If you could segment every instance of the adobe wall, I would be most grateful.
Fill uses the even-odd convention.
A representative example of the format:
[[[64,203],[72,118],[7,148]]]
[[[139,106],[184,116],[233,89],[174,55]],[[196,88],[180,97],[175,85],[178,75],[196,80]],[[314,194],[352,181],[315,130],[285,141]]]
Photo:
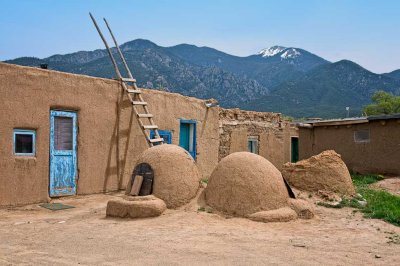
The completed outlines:
[[[73,110],[78,112],[78,173],[77,194],[85,194],[116,190],[124,187],[127,179],[131,173],[137,156],[148,147],[131,109],[131,105],[118,82],[111,80],[0,63],[0,96],[2,103],[0,107],[0,205],[15,205],[48,201],[49,169],[50,109]],[[203,101],[175,94],[155,91],[144,90],[145,101],[149,102],[150,111],[155,115],[155,121],[161,129],[169,129],[173,131],[173,144],[179,144],[179,119],[190,119],[197,120],[197,163],[204,176],[208,176],[218,162],[218,108],[206,108]],[[13,145],[12,136],[14,128],[36,129],[36,157],[18,157],[13,155]]]
[[[155,116],[155,122],[161,130],[172,130],[172,144],[179,145],[180,120],[196,120],[196,142],[197,140],[196,162],[203,177],[206,178],[210,176],[212,171],[218,162],[218,147],[219,143],[218,134],[218,108],[206,108],[204,101],[195,98],[183,96],[175,93],[170,93],[152,90],[144,90],[143,98],[149,105],[150,110]],[[147,144],[137,122],[131,111],[131,106],[125,94],[121,110],[119,147],[120,153],[120,168],[124,177],[121,188],[124,188],[132,172],[132,166],[122,162],[132,162],[136,161],[142,151],[147,148]],[[129,122],[133,119],[133,123]]]
[[[259,155],[265,157],[279,169],[281,169],[282,165],[290,160],[291,152],[291,147],[290,136],[298,136],[297,128],[293,127],[288,121],[284,121],[279,113],[273,113],[246,111],[238,109],[221,109],[219,125],[220,131],[219,160],[233,152],[248,151],[248,136],[256,136],[259,140],[258,144]]]
[[[371,121],[367,123],[348,125],[307,128],[299,128],[299,151],[300,159],[306,159],[325,150],[333,149],[342,156],[342,158],[350,170],[355,172],[364,173],[391,174],[400,174],[400,119]],[[370,142],[366,143],[356,143],[354,140],[354,131],[370,129]]]

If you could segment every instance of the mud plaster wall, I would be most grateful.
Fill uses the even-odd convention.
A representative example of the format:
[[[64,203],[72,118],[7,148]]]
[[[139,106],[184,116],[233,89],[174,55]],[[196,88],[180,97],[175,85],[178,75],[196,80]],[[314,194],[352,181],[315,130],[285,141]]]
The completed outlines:
[[[272,113],[245,111],[238,109],[221,109],[219,125],[220,134],[219,155],[219,160],[234,152],[244,151],[248,151],[248,137],[253,136],[258,137],[258,150],[260,155],[266,158],[280,170],[282,165],[290,160],[290,144],[290,136],[298,136],[297,128],[293,126],[287,121],[283,121],[279,113]]]
[[[317,154],[325,150],[333,149],[342,156],[342,158],[350,170],[361,173],[396,174],[400,174],[400,165],[399,161],[400,155],[400,119],[393,119],[389,120],[371,121],[367,123],[359,124],[337,126],[315,127],[310,129],[304,128],[299,128],[299,155],[301,160]],[[354,131],[361,130],[367,130],[370,129],[370,142],[364,143],[356,143],[354,140]]]
[[[110,80],[0,63],[0,123],[0,205],[16,205],[48,201],[49,169],[50,109],[78,111],[78,171],[77,194],[85,194],[116,190],[125,187],[126,180],[131,173],[137,157],[148,146],[131,111],[131,107],[118,82]],[[173,144],[179,144],[179,119],[190,119],[197,120],[197,163],[204,176],[208,176],[218,162],[218,109],[214,108],[207,109],[203,101],[175,94],[144,90],[144,99],[150,104],[149,108],[154,115],[160,129],[173,130]],[[36,129],[36,157],[18,157],[13,155],[13,145],[12,136],[14,128]]]
[[[196,120],[196,139],[197,143],[196,148],[196,161],[203,178],[208,178],[218,162],[218,147],[219,143],[218,128],[218,108],[206,108],[204,101],[191,97],[187,97],[177,94],[151,90],[144,90],[143,99],[149,103],[150,110],[155,116],[155,120],[160,130],[170,130],[172,133],[172,144],[179,145],[180,120]],[[123,162],[132,162],[136,161],[142,151],[147,148],[146,143],[143,139],[144,137],[130,110],[130,104],[126,96],[124,96],[124,104],[122,104],[120,127],[121,134],[119,139],[121,170],[124,177],[121,188],[124,188],[132,172],[132,166]],[[128,147],[133,147],[130,153]],[[133,123],[129,122],[133,119]]]

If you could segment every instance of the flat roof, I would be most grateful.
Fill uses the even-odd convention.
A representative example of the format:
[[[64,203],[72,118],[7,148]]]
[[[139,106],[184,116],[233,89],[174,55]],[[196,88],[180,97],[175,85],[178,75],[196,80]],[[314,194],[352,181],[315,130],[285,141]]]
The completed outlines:
[[[316,120],[311,120],[295,123],[299,127],[307,127],[307,128],[319,126],[328,126],[343,125],[356,124],[367,123],[370,121],[379,120],[400,119],[400,113],[396,113],[396,114],[385,115],[381,115],[364,117],[355,117],[339,119]]]
[[[370,116],[366,118],[369,120],[378,120],[395,119],[400,119],[400,113],[395,113],[397,114],[384,115]]]

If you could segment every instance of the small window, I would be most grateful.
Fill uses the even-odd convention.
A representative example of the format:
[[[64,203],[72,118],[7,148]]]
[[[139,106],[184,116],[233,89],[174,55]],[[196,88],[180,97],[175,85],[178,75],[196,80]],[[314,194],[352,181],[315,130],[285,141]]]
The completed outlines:
[[[249,136],[248,139],[248,151],[252,153],[258,154],[258,138],[259,140],[258,136]]]
[[[370,131],[368,130],[361,130],[357,131],[354,131],[354,141],[357,143],[363,143],[370,142]]]
[[[164,139],[164,144],[172,144],[172,132],[168,130],[158,130],[160,137]],[[150,133],[150,138],[153,139],[155,138],[155,134],[154,130],[151,130]],[[158,142],[159,143],[154,143],[154,145],[158,145],[160,143]]]
[[[14,129],[13,135],[14,147],[14,154],[20,156],[35,156],[35,140],[36,134],[34,130]]]

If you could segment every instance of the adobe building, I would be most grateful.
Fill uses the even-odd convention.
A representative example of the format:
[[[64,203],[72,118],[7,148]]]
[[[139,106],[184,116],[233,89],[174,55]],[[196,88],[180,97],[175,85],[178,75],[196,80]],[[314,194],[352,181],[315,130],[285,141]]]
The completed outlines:
[[[130,102],[119,81],[60,72],[49,70],[0,63],[0,147],[0,206],[25,204],[48,201],[52,197],[81,194],[100,193],[124,189],[140,155],[148,146],[134,114]],[[206,101],[173,93],[143,89],[143,95],[165,142],[179,145],[186,149],[194,158],[203,178],[208,178],[220,159],[235,151],[252,151],[265,157],[278,167],[291,159],[291,137],[297,138],[297,131],[281,118],[280,114],[249,112],[234,109],[230,110],[207,106]]]
[[[219,125],[220,129],[219,160],[232,153],[243,151],[249,151],[260,155],[267,159],[279,169],[282,168],[283,163],[291,161],[295,163],[298,159],[298,129],[294,124],[282,119],[281,113],[263,112],[245,111],[238,109],[221,109]]]
[[[349,170],[358,173],[393,174],[400,175],[400,114],[394,115],[389,115],[375,116],[337,120],[312,121],[298,124],[299,128],[299,151],[300,159],[305,159],[326,150],[334,150],[341,155]]]

